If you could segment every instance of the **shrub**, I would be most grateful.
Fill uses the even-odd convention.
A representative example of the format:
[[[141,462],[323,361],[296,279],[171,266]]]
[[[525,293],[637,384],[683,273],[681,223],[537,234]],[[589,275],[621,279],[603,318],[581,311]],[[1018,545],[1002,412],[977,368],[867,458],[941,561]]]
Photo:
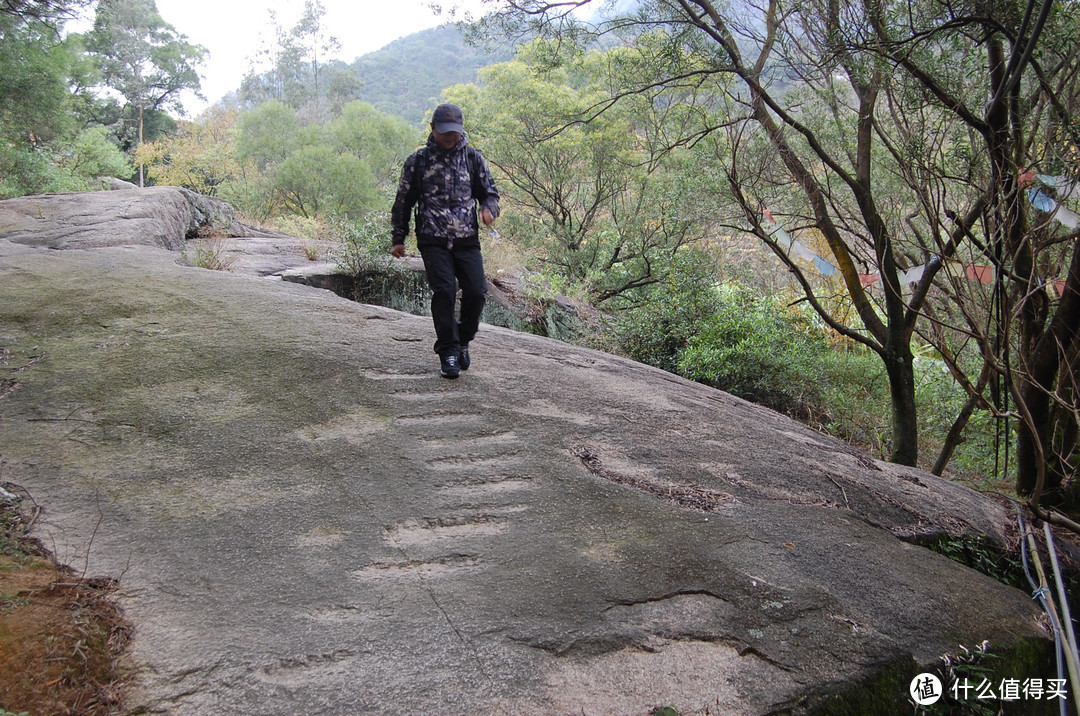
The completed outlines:
[[[422,315],[427,311],[427,288],[425,279],[421,273],[408,270],[401,262],[394,259],[389,252],[391,244],[390,221],[386,212],[371,212],[358,221],[338,220],[335,225],[339,236],[337,248],[331,253],[340,270],[354,278],[354,300]]]
[[[184,255],[193,266],[211,270],[231,270],[232,265],[238,260],[239,256],[234,253],[230,253],[230,244],[226,238],[222,237],[211,236],[203,239],[197,239],[193,254],[189,256],[185,251]]]
[[[678,370],[682,375],[789,414],[804,417],[822,412],[819,378],[824,359],[831,350],[824,334],[807,314],[783,307],[770,297],[758,296],[741,287],[728,285],[722,288],[719,310],[703,322],[679,357]]]
[[[621,298],[625,308],[617,313],[609,340],[613,345],[603,346],[638,361],[680,374],[680,361],[683,353],[704,324],[721,309],[720,290],[704,258],[694,253],[680,252],[666,282]]]

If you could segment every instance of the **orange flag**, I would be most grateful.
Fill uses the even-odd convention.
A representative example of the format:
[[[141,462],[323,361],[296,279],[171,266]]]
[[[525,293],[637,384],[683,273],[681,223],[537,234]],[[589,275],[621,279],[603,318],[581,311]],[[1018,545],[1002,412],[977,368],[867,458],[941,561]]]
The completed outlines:
[[[993,283],[995,276],[994,267],[990,266],[973,265],[965,266],[966,275],[969,280],[985,283]]]

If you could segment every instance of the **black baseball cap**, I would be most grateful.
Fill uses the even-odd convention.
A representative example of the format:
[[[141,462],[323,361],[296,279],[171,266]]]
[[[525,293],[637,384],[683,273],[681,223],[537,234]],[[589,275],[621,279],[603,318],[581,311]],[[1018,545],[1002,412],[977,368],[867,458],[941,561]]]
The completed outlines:
[[[462,111],[454,104],[445,103],[438,106],[435,110],[432,116],[432,123],[435,130],[441,134],[455,132],[460,134],[464,132]]]

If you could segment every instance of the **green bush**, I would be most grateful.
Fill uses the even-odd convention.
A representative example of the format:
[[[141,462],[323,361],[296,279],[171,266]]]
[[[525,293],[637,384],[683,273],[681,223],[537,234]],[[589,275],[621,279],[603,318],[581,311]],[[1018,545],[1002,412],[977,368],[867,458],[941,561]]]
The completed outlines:
[[[858,444],[871,453],[883,458],[891,453],[892,444],[891,419],[891,403],[888,381],[880,357],[865,347],[847,343],[819,356],[814,383],[823,417],[821,425],[827,432],[844,440]]]
[[[744,288],[730,285],[722,288],[719,310],[704,321],[690,338],[678,361],[678,371],[684,376],[789,414],[805,418],[824,412],[822,389],[822,370],[833,352],[826,339],[826,335],[807,314],[786,308],[770,297],[757,295]]]
[[[396,264],[389,252],[391,247],[391,225],[387,212],[372,212],[356,221],[337,219],[334,224],[338,237],[338,247],[333,253],[333,258],[342,271],[354,277],[369,273],[391,271]]]
[[[0,142],[0,199],[44,192],[58,180],[59,173],[49,154],[43,150],[9,142]]]
[[[721,310],[721,292],[704,258],[692,252],[681,251],[677,254],[667,281],[620,298],[623,308],[617,313],[609,340],[612,344],[599,347],[620,353],[640,362],[655,366],[674,373],[680,373],[680,360],[691,340],[701,330],[701,326]]]
[[[428,294],[426,280],[420,272],[411,271],[390,255],[391,241],[391,225],[387,212],[371,212],[358,221],[336,220],[335,225],[339,238],[338,246],[332,253],[332,258],[337,264],[340,270],[354,279],[353,299],[359,302],[370,303],[420,315],[427,313]]]

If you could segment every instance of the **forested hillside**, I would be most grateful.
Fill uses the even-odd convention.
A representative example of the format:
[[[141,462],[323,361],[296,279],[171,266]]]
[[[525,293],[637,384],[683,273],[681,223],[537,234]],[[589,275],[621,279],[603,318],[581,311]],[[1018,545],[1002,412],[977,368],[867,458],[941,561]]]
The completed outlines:
[[[505,47],[489,49],[467,44],[460,26],[451,24],[416,33],[400,39],[375,52],[359,57],[349,66],[361,79],[361,98],[381,112],[400,116],[413,124],[419,124],[437,103],[442,90],[453,85],[476,82],[479,68],[511,59],[514,49]]]

